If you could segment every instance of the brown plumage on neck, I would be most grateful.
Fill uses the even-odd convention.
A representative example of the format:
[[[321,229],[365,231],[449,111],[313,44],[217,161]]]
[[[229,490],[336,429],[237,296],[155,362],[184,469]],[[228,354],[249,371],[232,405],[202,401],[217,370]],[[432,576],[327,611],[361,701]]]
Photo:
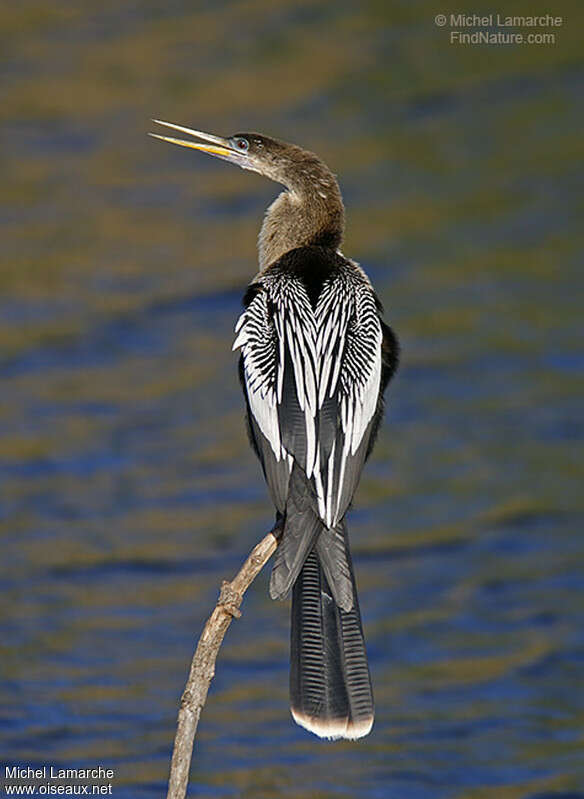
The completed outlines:
[[[262,173],[286,186],[286,190],[282,192],[267,210],[258,239],[260,272],[274,262],[285,253],[300,246],[317,245],[337,249],[342,242],[345,218],[343,202],[337,180],[330,170],[314,154],[286,144],[285,151],[269,171]]]

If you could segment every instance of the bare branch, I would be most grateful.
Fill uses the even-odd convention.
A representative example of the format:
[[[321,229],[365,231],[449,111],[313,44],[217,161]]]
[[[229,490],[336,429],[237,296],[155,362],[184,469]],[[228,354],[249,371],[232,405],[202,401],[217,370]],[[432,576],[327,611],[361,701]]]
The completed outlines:
[[[205,704],[210,683],[215,673],[215,662],[225,634],[232,620],[241,616],[240,608],[245,592],[277,548],[276,529],[268,534],[254,548],[235,577],[231,582],[223,582],[217,605],[208,620],[199,641],[192,661],[189,676],[181,700],[170,771],[167,799],[184,799],[187,788],[194,740],[201,712]]]

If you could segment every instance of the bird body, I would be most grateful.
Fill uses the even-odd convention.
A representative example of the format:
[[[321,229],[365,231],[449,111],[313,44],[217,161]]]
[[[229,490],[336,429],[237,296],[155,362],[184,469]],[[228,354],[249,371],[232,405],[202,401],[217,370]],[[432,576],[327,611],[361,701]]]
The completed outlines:
[[[200,149],[258,172],[286,186],[266,213],[258,241],[260,271],[247,289],[233,347],[241,351],[239,373],[245,399],[249,439],[261,463],[277,516],[280,538],[270,581],[270,596],[275,599],[286,598],[292,590],[290,691],[292,715],[298,723],[321,737],[355,739],[369,733],[374,719],[373,698],[345,517],[359,481],[364,462],[371,452],[383,413],[383,392],[398,363],[398,341],[382,319],[382,307],[363,269],[339,251],[344,227],[344,207],[336,178],[315,154],[258,134],[239,134],[226,140],[164,123],[209,141],[211,145],[169,139],[175,143]]]

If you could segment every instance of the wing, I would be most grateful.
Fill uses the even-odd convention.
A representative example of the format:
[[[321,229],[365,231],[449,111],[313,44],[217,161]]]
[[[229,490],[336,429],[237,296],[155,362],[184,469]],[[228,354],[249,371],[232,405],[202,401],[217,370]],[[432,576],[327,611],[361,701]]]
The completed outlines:
[[[237,323],[234,349],[241,347],[243,378],[252,433],[276,507],[284,513],[290,476],[294,462],[302,468],[314,488],[315,512],[329,529],[334,528],[343,517],[355,491],[367,451],[380,391],[381,359],[381,324],[372,287],[358,266],[336,255],[340,264],[323,282],[314,308],[302,276],[281,262],[278,270],[270,269],[259,279],[255,294]]]
[[[324,285],[315,311],[317,331],[317,361],[319,365],[319,401],[320,455],[315,477],[320,516],[331,529],[343,518],[356,489],[367,452],[380,392],[382,330],[374,294],[368,281],[355,266],[353,270],[345,270]]]
[[[250,428],[274,502],[281,513],[285,510],[290,476],[294,462],[298,463],[308,476],[312,474],[316,461],[317,446],[315,420],[317,409],[316,362],[314,325],[314,316],[307,293],[301,281],[292,276],[278,273],[270,275],[257,283],[255,294],[236,325],[237,336],[232,349],[241,348],[243,380],[247,402]]]
[[[235,329],[237,335],[232,349],[242,348],[240,371],[248,408],[248,418],[250,434],[261,462],[274,503],[280,512],[284,512],[288,491],[288,483],[292,466],[292,459],[283,445],[278,416],[278,405],[281,400],[283,384],[284,343],[278,336],[273,317],[272,304],[265,289],[258,285],[250,303],[239,319]]]

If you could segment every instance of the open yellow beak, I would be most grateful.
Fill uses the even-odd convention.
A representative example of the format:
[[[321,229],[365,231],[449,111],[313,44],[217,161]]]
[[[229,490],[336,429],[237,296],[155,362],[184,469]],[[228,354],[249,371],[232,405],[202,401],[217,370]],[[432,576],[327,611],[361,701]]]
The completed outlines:
[[[229,159],[234,155],[240,155],[231,145],[227,139],[199,131],[161,120],[153,119],[152,121],[163,126],[167,127],[198,138],[210,143],[204,143],[164,136],[153,133],[147,134],[152,137],[181,146],[198,150],[217,156]]]

